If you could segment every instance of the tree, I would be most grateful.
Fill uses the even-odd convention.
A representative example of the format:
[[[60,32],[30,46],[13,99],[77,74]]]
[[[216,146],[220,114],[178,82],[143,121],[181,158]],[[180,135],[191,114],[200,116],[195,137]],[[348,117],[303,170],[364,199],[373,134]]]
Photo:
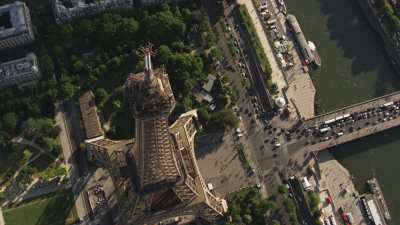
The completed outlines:
[[[204,124],[207,124],[208,120],[209,122],[210,116],[210,115],[207,109],[208,108],[202,107],[198,109],[199,120]]]
[[[18,121],[18,115],[13,112],[9,112],[5,114],[2,119],[3,123],[2,123],[5,130],[10,131],[15,131]]]
[[[66,82],[62,85],[61,90],[61,95],[64,99],[68,99],[72,97],[74,93],[75,89],[75,88],[70,82]]]
[[[72,25],[68,24],[63,26],[62,25],[61,32],[61,36],[64,41],[68,41],[72,40],[74,33],[74,27],[73,29]]]
[[[73,63],[73,67],[75,72],[79,72],[83,70],[85,66],[85,65],[81,60],[77,60],[77,61]]]
[[[251,223],[253,220],[251,215],[247,214],[246,213],[243,217],[243,222],[246,224],[251,224]]]
[[[277,220],[272,220],[271,225],[280,225],[280,222]]]
[[[139,23],[133,18],[124,18],[120,24],[119,23],[119,28],[120,32],[123,37],[123,38],[127,38],[129,39],[135,35],[139,29]]]
[[[146,35],[152,42],[157,43],[170,43],[178,40],[184,37],[186,27],[185,23],[181,20],[173,15],[171,11],[167,10],[168,11],[162,11],[149,16],[146,16],[144,20],[144,24]]]
[[[169,60],[173,55],[169,47],[165,45],[161,45],[158,50],[158,54],[157,55],[160,62],[160,63],[165,64],[167,64]]]
[[[284,185],[279,185],[278,188],[278,192],[281,194],[287,194],[288,192],[288,188]]]
[[[239,126],[239,123],[240,121],[232,110],[228,109],[224,110],[222,110],[218,112],[212,114],[209,121],[208,126],[208,128],[213,129],[218,129],[235,128]]]
[[[49,76],[53,75],[55,67],[54,68],[54,63],[50,56],[46,54],[42,56],[41,56],[39,60],[41,71],[45,74]]]
[[[103,88],[97,88],[95,92],[95,94],[97,102],[101,104],[104,101],[108,95],[107,91]]]
[[[120,100],[114,100],[112,103],[114,111],[115,110],[117,110],[121,108],[122,104]]]
[[[86,19],[82,19],[78,24],[77,26],[77,30],[79,33],[80,34],[86,37],[89,37],[95,30],[95,28],[91,20]]]

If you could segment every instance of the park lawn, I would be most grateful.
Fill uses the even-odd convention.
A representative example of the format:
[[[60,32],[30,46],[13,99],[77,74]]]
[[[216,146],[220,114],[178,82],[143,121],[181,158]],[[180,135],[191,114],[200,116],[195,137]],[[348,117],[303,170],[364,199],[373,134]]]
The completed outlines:
[[[5,224],[10,225],[68,225],[74,223],[78,218],[76,210],[74,206],[74,198],[73,193],[69,191],[58,193],[45,198],[37,199],[14,208],[3,209]]]

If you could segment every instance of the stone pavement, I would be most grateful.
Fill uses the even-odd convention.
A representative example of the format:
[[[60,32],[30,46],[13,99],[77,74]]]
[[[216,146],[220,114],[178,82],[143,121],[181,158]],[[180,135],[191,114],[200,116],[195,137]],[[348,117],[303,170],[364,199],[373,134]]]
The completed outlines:
[[[308,73],[301,73],[303,74],[298,74],[294,76],[290,83],[286,93],[288,100],[292,102],[297,109],[302,118],[306,120],[312,118],[315,114],[315,110],[314,106],[315,98],[316,91],[313,83]]]
[[[354,185],[350,174],[348,170],[346,169],[336,160],[333,157],[327,150],[318,154],[319,164],[320,171],[321,177],[319,184],[319,191],[328,190],[333,201],[334,208],[336,215],[337,221],[341,221],[340,216],[337,212],[340,207],[343,207],[347,212],[351,212],[354,219],[354,224],[361,225],[365,225],[367,224],[360,207],[361,207],[360,203],[359,194]],[[321,201],[325,201],[322,198]]]
[[[197,143],[196,152],[198,164],[206,184],[211,182],[213,185],[215,194],[218,196],[224,196],[229,193],[236,191],[243,187],[247,187],[256,185],[256,181],[254,176],[248,176],[242,165],[235,147],[236,145],[234,138],[231,134],[227,134],[219,137],[216,135],[211,135],[208,137],[201,137]]]

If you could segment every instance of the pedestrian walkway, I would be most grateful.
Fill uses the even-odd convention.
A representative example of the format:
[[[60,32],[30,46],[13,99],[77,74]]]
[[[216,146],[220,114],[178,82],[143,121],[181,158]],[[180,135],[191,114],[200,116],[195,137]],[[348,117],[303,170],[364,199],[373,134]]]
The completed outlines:
[[[302,74],[298,74],[295,76],[293,76],[293,79],[288,88],[286,92],[287,97],[289,101],[291,101],[298,111],[302,118],[306,120],[315,117],[315,109],[314,105],[316,91],[312,81],[309,75],[305,73]]]
[[[265,33],[262,26],[262,23],[253,4],[254,3],[250,0],[238,0],[239,5],[240,4],[245,5],[250,15],[255,28],[257,33],[257,35],[261,43],[265,53],[267,57],[272,70],[271,77],[272,75],[272,81],[276,83],[278,86],[279,90],[280,90],[286,87],[286,82],[283,74],[276,60],[272,49]]]
[[[0,225],[5,225],[3,214],[1,207],[0,208]]]

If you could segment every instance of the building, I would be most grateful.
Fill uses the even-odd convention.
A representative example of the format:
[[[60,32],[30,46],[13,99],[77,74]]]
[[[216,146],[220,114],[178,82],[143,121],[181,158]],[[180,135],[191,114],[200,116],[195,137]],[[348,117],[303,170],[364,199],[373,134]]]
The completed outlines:
[[[209,93],[210,93],[214,85],[216,78],[214,75],[209,74],[207,78],[207,82],[204,83],[203,88],[203,89]]]
[[[197,130],[197,111],[193,110],[181,115],[170,127],[168,123],[169,116],[175,106],[175,99],[169,81],[168,75],[163,68],[153,70],[151,60],[151,46],[143,49],[145,54],[145,72],[129,75],[125,84],[126,92],[126,97],[135,120],[136,139],[132,140],[115,141],[104,138],[94,101],[94,95],[90,92],[86,93],[80,98],[81,110],[87,136],[86,145],[89,160],[106,169],[112,178],[113,187],[105,193],[110,214],[117,225],[139,225],[162,224],[172,221],[190,220],[201,218],[213,223],[227,212],[226,200],[215,197],[207,188],[198,167],[194,152],[194,141]]]
[[[34,53],[28,53],[26,57],[6,62],[0,64],[0,88],[3,88],[14,85],[18,85],[19,87],[23,87],[29,85],[34,84],[41,78],[41,74],[39,68],[37,57]]]
[[[0,50],[11,48],[33,42],[35,39],[34,34],[32,28],[31,20],[28,7],[22,2],[17,1],[10,4],[0,6]]]
[[[117,141],[104,138],[90,141],[86,141],[86,148],[87,152],[88,160],[95,163],[101,167],[109,167],[111,162],[117,164],[117,167],[123,167],[127,166],[125,155],[129,148],[134,144],[134,139]]]
[[[104,132],[101,126],[100,119],[97,112],[97,108],[95,102],[95,97],[93,93],[94,92],[88,91],[81,96],[79,100],[82,118],[86,136],[86,142],[90,142],[104,138]]]
[[[129,75],[125,84],[125,94],[135,121],[135,140],[125,141],[115,141],[104,139],[101,135],[86,142],[89,159],[106,168],[112,178],[114,188],[108,193],[113,193],[107,203],[115,224],[120,225],[143,225],[164,224],[170,221],[192,220],[197,218],[201,218],[212,223],[221,218],[227,211],[226,200],[215,197],[207,188],[198,167],[194,152],[194,141],[197,130],[197,111],[195,110],[182,114],[170,127],[168,123],[169,116],[175,106],[175,99],[169,81],[168,75],[163,68],[153,70],[151,60],[151,46],[143,49],[145,56],[145,72]]]
[[[61,23],[68,22],[76,18],[80,18],[104,12],[115,10],[121,10],[132,9],[134,0],[52,0],[52,5],[56,22],[60,24]]]

